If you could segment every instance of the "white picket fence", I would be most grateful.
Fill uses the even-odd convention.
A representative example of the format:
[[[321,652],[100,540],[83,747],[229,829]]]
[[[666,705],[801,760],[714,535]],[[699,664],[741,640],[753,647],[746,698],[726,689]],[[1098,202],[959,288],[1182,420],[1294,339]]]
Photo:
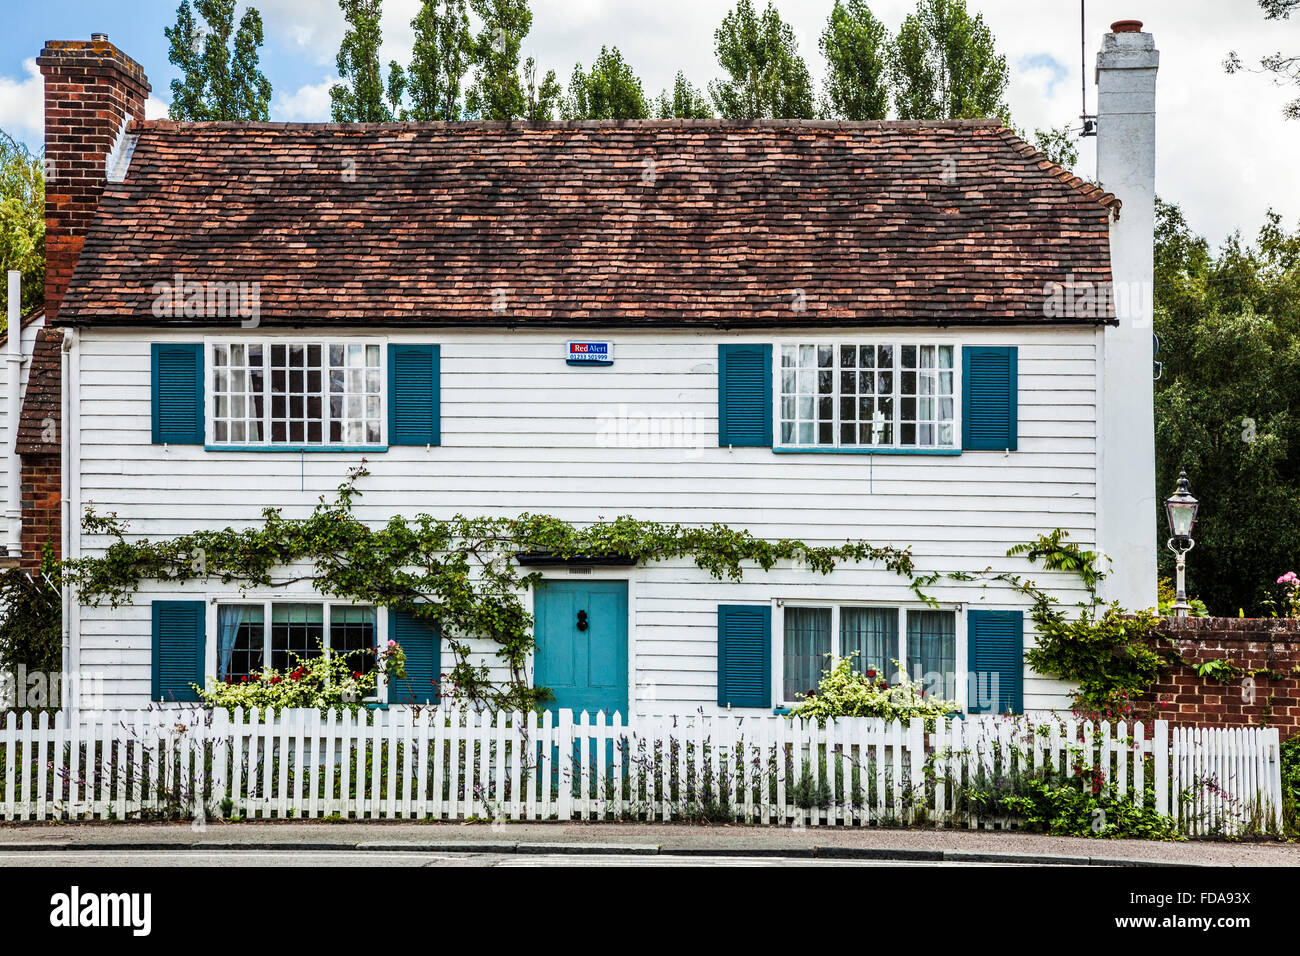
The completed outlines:
[[[285,711],[281,715],[189,709],[79,715],[79,719],[9,713],[0,732],[3,790],[0,818],[7,821],[150,818],[204,814],[234,819],[308,818],[468,820],[721,820],[814,827],[908,824],[991,828],[1015,825],[1000,797],[1017,792],[1017,779],[1048,768],[1114,787],[1120,799],[1157,810],[1190,835],[1281,831],[1281,786],[1278,730],[1185,728],[1020,718],[940,719],[928,732],[921,720],[837,719],[822,725],[776,716],[639,716],[626,723],[617,715],[515,714],[429,709],[359,712]]]

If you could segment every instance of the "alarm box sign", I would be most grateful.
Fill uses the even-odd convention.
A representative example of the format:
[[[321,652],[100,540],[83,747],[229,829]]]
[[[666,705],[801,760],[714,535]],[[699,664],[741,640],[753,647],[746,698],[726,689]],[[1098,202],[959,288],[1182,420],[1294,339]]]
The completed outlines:
[[[605,341],[568,341],[567,364],[575,366],[608,366],[613,364],[613,356],[612,343]]]

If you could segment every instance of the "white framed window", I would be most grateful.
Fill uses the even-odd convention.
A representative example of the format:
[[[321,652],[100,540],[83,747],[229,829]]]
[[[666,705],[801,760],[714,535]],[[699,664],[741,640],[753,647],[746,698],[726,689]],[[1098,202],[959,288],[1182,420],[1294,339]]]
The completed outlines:
[[[777,601],[774,616],[773,683],[782,706],[794,706],[817,687],[823,675],[835,661],[858,652],[852,669],[858,673],[873,671],[891,682],[901,669],[928,693],[965,702],[966,689],[958,678],[964,668],[958,634],[960,617],[956,610],[907,605],[801,601]]]
[[[271,668],[283,673],[295,657],[308,660],[324,655],[345,655],[353,671],[368,674],[377,668],[378,615],[376,607],[305,600],[248,601],[235,599],[216,603],[215,653],[217,681],[224,683],[237,683],[244,678]]]
[[[947,343],[864,342],[851,343],[811,343],[779,344],[777,361],[778,445],[792,447],[956,449],[959,386],[955,344]]]
[[[380,445],[385,441],[384,343],[376,341],[342,340],[305,341],[287,340],[212,341],[209,346],[209,442],[214,445],[241,446],[357,446]]]

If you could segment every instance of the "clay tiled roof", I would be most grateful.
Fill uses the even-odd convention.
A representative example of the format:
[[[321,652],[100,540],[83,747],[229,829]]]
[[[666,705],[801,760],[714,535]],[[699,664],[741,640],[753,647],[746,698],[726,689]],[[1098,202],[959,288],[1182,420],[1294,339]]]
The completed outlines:
[[[33,350],[17,433],[16,446],[19,453],[25,455],[60,454],[59,438],[61,419],[61,350],[63,333],[61,329],[44,326],[38,331]]]
[[[139,136],[125,182],[107,187],[59,317],[61,323],[215,324],[211,318],[154,317],[155,285],[181,273],[187,282],[257,282],[261,325],[374,322],[389,325],[456,326],[577,325],[619,327],[660,324],[736,327],[826,325],[1043,323],[1046,283],[1109,282],[1108,217],[1119,210],[1116,198],[1056,167],[994,120],[937,123],[659,121],[563,124],[136,124]]]

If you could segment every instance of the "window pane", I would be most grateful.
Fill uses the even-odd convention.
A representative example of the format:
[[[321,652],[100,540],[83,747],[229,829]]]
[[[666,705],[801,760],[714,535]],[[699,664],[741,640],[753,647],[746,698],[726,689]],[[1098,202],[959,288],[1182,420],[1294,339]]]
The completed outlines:
[[[235,683],[262,670],[264,651],[264,610],[262,606],[233,604],[218,606],[218,643],[217,676],[219,681]]]
[[[831,346],[798,345],[781,347],[781,441],[802,444],[834,444],[834,396],[836,392],[836,376],[834,365],[837,350]]]
[[[830,666],[827,657],[831,651],[831,608],[786,607],[784,611],[783,700],[791,702],[814,691],[818,685],[822,674]]]
[[[879,675],[887,677],[896,671],[893,661],[899,660],[898,641],[898,608],[873,608],[845,607],[840,610],[840,652],[842,657],[849,657],[858,652],[851,669],[855,672],[864,673],[868,670],[873,670]]]
[[[330,648],[333,653],[345,655],[350,669],[355,672],[369,673],[377,667],[374,651],[376,645],[375,624],[375,611],[373,607],[359,606],[333,605],[331,609],[330,636]]]
[[[914,679],[923,682],[927,694],[936,694],[947,697],[955,697],[956,679],[955,634],[955,613],[951,611],[913,610],[907,613],[908,649],[908,669]]]
[[[306,659],[320,656],[324,636],[323,625],[323,605],[310,603],[286,603],[272,605],[271,651],[271,667],[281,671],[290,666],[290,654]]]

